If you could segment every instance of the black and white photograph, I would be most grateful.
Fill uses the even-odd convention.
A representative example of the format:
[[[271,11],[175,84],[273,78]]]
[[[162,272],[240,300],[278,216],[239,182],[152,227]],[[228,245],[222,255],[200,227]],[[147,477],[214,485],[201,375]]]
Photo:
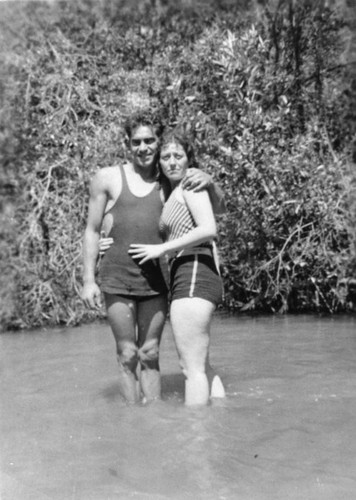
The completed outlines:
[[[356,500],[356,0],[0,0],[0,500]]]

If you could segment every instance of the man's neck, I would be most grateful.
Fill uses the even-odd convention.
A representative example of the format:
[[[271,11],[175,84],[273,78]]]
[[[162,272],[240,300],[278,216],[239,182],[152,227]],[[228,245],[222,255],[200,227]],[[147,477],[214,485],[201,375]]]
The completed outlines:
[[[158,173],[156,165],[152,165],[154,166],[148,168],[146,167],[141,167],[134,164],[132,164],[133,168],[134,171],[144,180],[148,182],[155,181],[157,177],[157,173]]]

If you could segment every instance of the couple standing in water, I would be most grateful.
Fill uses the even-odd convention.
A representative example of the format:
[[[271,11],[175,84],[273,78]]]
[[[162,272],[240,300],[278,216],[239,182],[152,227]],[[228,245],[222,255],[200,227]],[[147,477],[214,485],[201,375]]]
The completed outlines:
[[[185,377],[185,404],[190,405],[203,405],[208,403],[210,397],[223,397],[225,393],[221,380],[213,371],[209,362],[210,327],[213,313],[222,296],[222,285],[214,250],[216,227],[214,214],[224,211],[224,202],[221,190],[213,183],[209,175],[195,168],[194,152],[187,138],[178,132],[168,131],[162,135],[163,127],[152,113],[144,111],[132,116],[125,125],[132,160],[120,166],[102,168],[91,182],[88,218],[84,236],[83,249],[84,265],[82,299],[88,307],[100,307],[101,290],[104,296],[108,319],[116,342],[120,391],[127,402],[139,402],[142,394],[145,401],[160,399],[161,381],[159,367],[159,345],[167,313],[168,293],[165,277],[166,257],[169,261],[170,319],[181,368]],[[101,249],[105,251],[99,268],[99,286],[94,279],[102,229],[110,238],[101,240]]]

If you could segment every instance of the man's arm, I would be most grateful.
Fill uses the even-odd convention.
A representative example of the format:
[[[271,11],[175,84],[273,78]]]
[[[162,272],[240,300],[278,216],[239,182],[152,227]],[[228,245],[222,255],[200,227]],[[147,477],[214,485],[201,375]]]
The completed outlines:
[[[100,296],[101,297],[100,289],[95,281],[95,271],[98,254],[98,244],[101,226],[106,206],[108,200],[107,191],[105,185],[105,179],[102,171],[99,171],[93,179],[90,188],[90,194],[88,216],[83,242],[83,288],[81,294],[82,299],[86,306],[93,308],[101,306]]]
[[[214,214],[217,215],[221,215],[226,212],[226,206],[224,193],[218,184],[216,184],[212,180],[207,189],[213,209]]]
[[[207,189],[213,209],[214,215],[220,215],[226,212],[226,208],[225,199],[224,194],[222,190],[217,184],[213,182],[212,176],[205,172],[199,169],[193,168],[189,168],[184,179],[182,184],[184,189],[193,191],[198,192]]]

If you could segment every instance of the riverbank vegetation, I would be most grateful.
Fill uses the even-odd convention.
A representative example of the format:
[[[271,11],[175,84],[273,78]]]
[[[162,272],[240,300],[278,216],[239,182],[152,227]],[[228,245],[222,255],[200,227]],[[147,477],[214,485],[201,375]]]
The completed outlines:
[[[55,324],[71,325],[104,316],[102,311],[86,311],[78,295],[81,285],[81,242],[86,216],[89,180],[98,168],[119,162],[127,156],[121,125],[126,116],[140,107],[152,106],[168,126],[183,125],[193,136],[202,168],[210,172],[225,191],[229,211],[219,219],[220,233],[219,242],[225,286],[224,308],[234,312],[348,312],[356,310],[356,256],[355,133],[356,55],[352,33],[356,13],[343,2],[276,0],[237,2],[233,0],[168,1],[124,0],[63,0],[56,2],[2,2],[1,37],[1,62],[4,69],[1,84],[0,144],[2,165],[1,178],[1,296],[0,315],[3,328],[23,328]]]

